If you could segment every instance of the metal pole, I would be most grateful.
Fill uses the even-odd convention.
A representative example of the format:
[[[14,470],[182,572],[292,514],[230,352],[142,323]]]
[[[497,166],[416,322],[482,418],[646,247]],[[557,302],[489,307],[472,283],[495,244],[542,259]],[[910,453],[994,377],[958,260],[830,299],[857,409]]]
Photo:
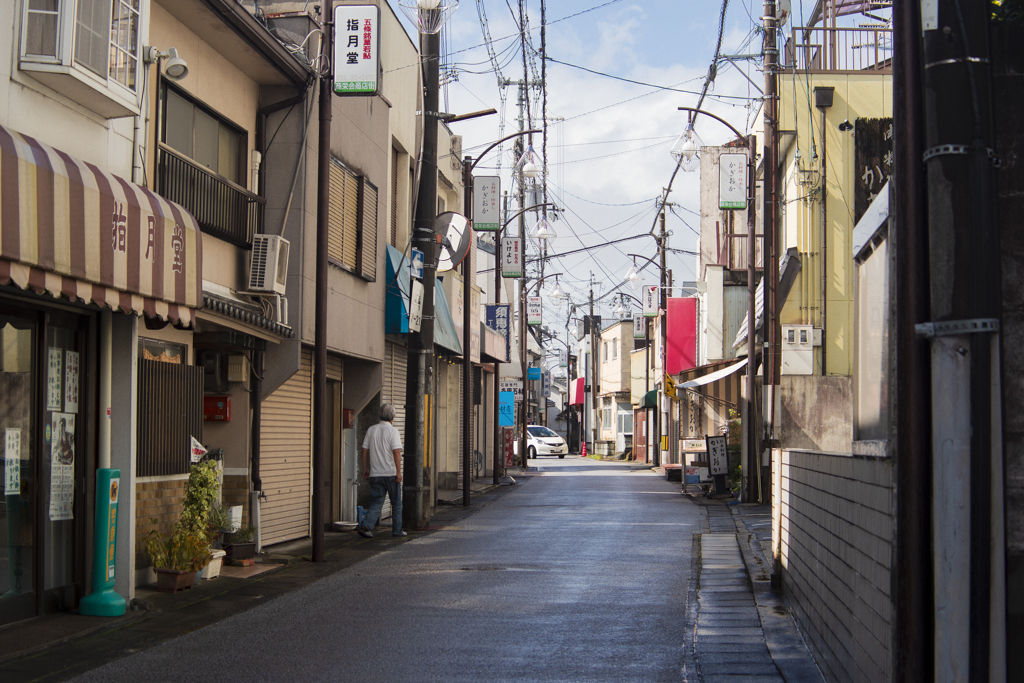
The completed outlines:
[[[500,413],[499,409],[500,393],[499,381],[500,375],[500,363],[495,362],[494,366],[493,407],[493,420],[494,442],[492,484],[498,486],[502,475],[504,462],[502,450],[503,443],[502,434],[504,428],[499,426],[500,420]],[[500,259],[500,248],[504,227],[504,220],[502,226],[495,235],[494,270],[494,304],[499,306],[501,299],[502,277]],[[504,214],[507,215],[507,206],[508,196],[506,191],[504,198]]]
[[[471,233],[470,250],[463,262],[463,360],[462,364],[463,386],[462,414],[463,456],[463,507],[469,507],[471,494],[472,432],[472,368],[470,355],[472,284],[471,280],[475,274],[473,270],[476,264],[472,263],[473,246]],[[472,157],[466,156],[463,166],[464,200],[464,215],[471,220],[473,195]]]
[[[313,403],[311,527],[312,543],[312,558],[314,562],[324,562],[324,470],[326,437],[329,429],[326,400],[328,262],[329,204],[329,167],[331,155],[331,130],[333,97],[331,75],[320,77],[319,106],[319,127],[316,277],[315,295]],[[324,40],[322,44],[323,63],[330,63],[333,38],[333,0],[327,0],[323,7],[323,20]]]
[[[765,281],[763,307],[765,312],[763,326],[767,351],[763,365],[763,387],[770,387],[770,405],[762,407],[768,414],[767,448],[771,448],[775,419],[775,400],[781,366],[780,348],[778,343],[781,333],[778,318],[779,249],[777,204],[778,182],[778,132],[777,66],[778,58],[776,12],[776,0],[764,0],[764,34],[763,46],[764,60],[764,86],[765,128],[763,188],[764,201],[763,222],[764,243],[763,256],[764,262],[771,265],[765,268]]]
[[[760,465],[758,461],[757,442],[755,386],[755,373],[757,354],[757,336],[755,327],[756,259],[756,209],[755,205],[756,183],[756,136],[752,134],[747,137],[748,169],[747,238],[748,260],[748,270],[747,353],[748,361],[746,371],[746,431],[748,440],[747,465],[744,470],[746,476],[745,501],[750,503],[756,499],[757,479],[760,475]]]
[[[931,537],[932,474],[930,349],[927,341],[916,337],[915,324],[930,321],[929,246],[926,218],[927,205],[924,168],[920,161],[925,150],[920,9],[913,3],[900,3],[893,14],[893,47],[894,128],[901,134],[894,136],[895,161],[892,196],[900,199],[889,203],[895,215],[895,229],[890,234],[894,252],[895,344],[895,393],[901,400],[889,402],[895,412],[896,438],[895,479],[898,498],[895,508],[896,530],[893,583],[896,594],[892,650],[895,656],[893,679],[901,681],[934,681],[933,556]]]
[[[591,376],[592,446],[590,453],[592,455],[596,453],[596,445],[598,438],[598,393],[599,389],[598,374],[598,367],[599,339],[597,325],[594,315],[593,274],[591,271],[590,293],[590,321],[591,343],[591,365],[592,369]]]
[[[663,389],[662,393],[664,397],[665,379],[667,372],[667,328],[666,323],[667,297],[666,244],[667,240],[665,207],[667,203],[667,190],[661,208],[659,242],[659,249],[660,271],[659,321],[661,352],[661,380]],[[671,427],[671,411],[665,411],[663,420],[659,419],[659,441],[657,448],[659,455],[659,464],[664,465],[661,461],[661,436],[663,431],[666,442],[666,454],[670,456],[670,449],[668,448],[669,434]],[[661,414],[661,406],[658,406],[659,417]]]
[[[410,334],[407,399],[413,407],[406,428],[406,450],[412,456],[405,461],[403,521],[406,526],[416,529],[426,527],[430,502],[425,499],[430,486],[426,480],[428,445],[425,440],[429,418],[426,406],[429,397],[433,396],[434,330],[434,292],[436,272],[436,234],[433,226],[437,211],[437,139],[439,95],[438,59],[439,53],[439,34],[420,34],[420,48],[424,82],[423,138],[420,177],[413,229],[412,245],[424,252],[423,312],[420,332]]]

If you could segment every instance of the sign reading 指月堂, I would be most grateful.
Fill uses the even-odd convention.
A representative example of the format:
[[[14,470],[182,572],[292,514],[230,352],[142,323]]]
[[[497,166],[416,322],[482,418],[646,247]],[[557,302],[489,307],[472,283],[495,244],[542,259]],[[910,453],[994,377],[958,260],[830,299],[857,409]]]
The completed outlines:
[[[334,36],[333,87],[335,94],[349,96],[365,96],[378,94],[380,65],[379,60],[379,41],[380,9],[375,5],[335,5],[334,10]]]
[[[499,211],[500,185],[500,176],[481,176],[473,178],[473,213],[472,218],[474,231],[497,231],[501,228]]]
[[[643,311],[643,317],[657,317],[659,312],[658,289],[658,285],[651,285],[642,287]]]

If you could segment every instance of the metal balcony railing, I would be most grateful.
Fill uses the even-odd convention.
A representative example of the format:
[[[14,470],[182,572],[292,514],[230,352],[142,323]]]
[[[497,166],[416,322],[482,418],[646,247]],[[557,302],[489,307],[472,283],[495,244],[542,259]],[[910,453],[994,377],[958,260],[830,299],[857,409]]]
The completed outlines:
[[[792,35],[786,42],[783,59],[785,68],[821,72],[868,72],[891,73],[892,59],[892,30],[886,28],[794,27]]]
[[[263,231],[265,200],[257,195],[243,188],[176,153],[169,147],[161,143],[157,151],[157,192],[167,199],[183,206],[194,216],[202,231],[244,248],[250,248],[255,234]]]

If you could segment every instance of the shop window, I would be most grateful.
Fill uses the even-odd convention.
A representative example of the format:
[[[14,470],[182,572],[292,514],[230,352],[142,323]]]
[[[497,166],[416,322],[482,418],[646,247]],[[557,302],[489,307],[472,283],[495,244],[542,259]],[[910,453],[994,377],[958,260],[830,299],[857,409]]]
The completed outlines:
[[[139,358],[144,360],[175,364],[180,365],[184,364],[185,354],[188,347],[184,344],[139,338]]]
[[[110,118],[137,114],[139,109],[136,96],[140,51],[140,0],[25,0],[19,64],[20,68],[79,103]]]
[[[202,366],[192,366],[161,359],[171,356],[167,347],[154,346],[152,342],[141,342],[150,345],[144,354],[160,348],[159,361],[140,358],[138,373],[138,419],[137,476],[175,475],[188,473],[190,466],[189,451],[192,437],[202,441],[203,413],[203,390],[204,370]]]

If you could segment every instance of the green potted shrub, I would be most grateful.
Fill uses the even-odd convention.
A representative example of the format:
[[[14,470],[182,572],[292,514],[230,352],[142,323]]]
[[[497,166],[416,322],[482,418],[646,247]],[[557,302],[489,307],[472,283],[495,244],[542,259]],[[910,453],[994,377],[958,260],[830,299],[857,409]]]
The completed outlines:
[[[230,561],[249,559],[253,558],[255,553],[255,528],[251,527],[243,527],[230,534],[225,535],[231,537],[230,541],[225,541],[224,549],[227,554],[226,559]]]
[[[146,548],[158,577],[158,587],[161,592],[175,592],[189,588],[194,584],[196,573],[210,561],[211,555],[207,532],[196,532],[178,520],[165,535],[157,529],[151,530],[146,539]],[[159,520],[152,519],[155,525]]]

